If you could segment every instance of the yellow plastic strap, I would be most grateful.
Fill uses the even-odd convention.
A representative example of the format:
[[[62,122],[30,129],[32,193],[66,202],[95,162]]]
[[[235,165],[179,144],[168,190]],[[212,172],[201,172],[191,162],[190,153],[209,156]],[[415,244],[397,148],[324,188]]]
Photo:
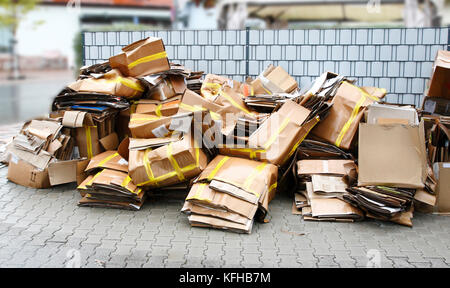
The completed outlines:
[[[155,54],[143,57],[129,64],[128,63],[128,68],[131,69],[140,64],[141,64],[157,60],[165,58],[167,58],[167,54],[166,51],[164,51]]]
[[[252,160],[256,158],[256,154],[259,153],[265,153],[266,151],[265,149],[261,149],[243,148],[226,148],[229,149],[231,151],[236,151],[240,152],[249,153],[249,156]]]
[[[101,170],[103,171],[99,171],[96,175],[93,176],[91,180],[86,183],[86,185],[82,187],[81,186],[81,185],[77,188],[86,189],[88,188],[86,186],[90,186],[99,175],[105,171],[106,170]]]
[[[216,113],[212,111],[209,111],[210,114],[212,119],[218,121],[216,120],[221,120],[221,118],[220,114]]]
[[[290,118],[285,118],[278,129],[276,133],[272,135],[271,136],[268,140],[264,145],[264,148],[267,150],[274,142],[278,136],[285,128],[288,124],[290,120]]]
[[[254,194],[258,197],[261,195],[257,193],[253,191],[252,191],[251,187],[250,187],[253,181],[258,174],[266,167],[267,163],[264,162],[257,166],[247,178],[244,183],[244,188],[248,190]]]
[[[149,180],[145,182],[139,184],[136,186],[146,185],[144,184],[151,183],[154,179],[154,175],[152,171],[150,163],[148,157],[148,153],[153,149],[149,148],[145,150],[143,160],[144,166],[146,171],[147,177]]]
[[[247,109],[238,104],[235,100],[226,93],[223,91],[222,90],[220,94],[223,96],[234,106],[247,114],[253,115],[253,113],[252,113]]]
[[[230,159],[228,158],[230,157],[226,156],[222,158],[216,166],[207,177],[207,181],[210,182],[214,177],[220,169],[224,164],[224,163]]]
[[[132,114],[136,112],[136,108],[139,103],[139,100],[131,100],[131,102],[130,113]]]
[[[130,119],[130,122],[149,121],[155,121],[161,119],[161,117],[157,116],[153,116],[149,115],[148,117],[144,117],[134,118]]]
[[[269,194],[272,190],[277,188],[277,182],[273,183],[269,188],[269,192],[268,190]]]
[[[85,127],[86,137],[87,153],[88,159],[91,159],[93,157],[92,146],[92,142],[91,133],[90,129],[92,128],[96,128],[96,126],[87,126]]]
[[[283,163],[295,152],[298,147],[303,141],[309,133],[315,126],[320,120],[320,117],[318,116],[316,116],[314,124],[313,124],[307,132],[303,136],[293,147],[287,156],[283,161]]]
[[[206,82],[202,83],[201,92],[207,91],[210,92],[213,96],[217,95],[222,88],[222,85],[218,83]],[[212,91],[204,89],[206,88],[204,87],[212,88]]]
[[[196,187],[198,187],[194,196],[186,198],[186,200],[190,200],[194,199],[202,201],[211,202],[209,199],[203,198],[202,199],[202,194],[204,190],[205,186],[206,188],[207,183],[201,183]]]
[[[172,152],[172,141],[167,147],[167,156],[171,164],[175,170],[179,180],[182,181],[186,180],[185,179],[184,175],[175,158],[173,157]]]
[[[128,185],[131,181],[131,179],[129,175],[127,175],[127,176],[121,184],[121,186],[125,188],[129,191],[134,194],[139,194],[141,190],[142,189],[136,189],[136,191],[134,191],[126,186],[128,186]]]
[[[219,89],[223,86],[222,85],[218,83],[209,82],[206,82],[202,83],[202,84],[208,87],[215,88],[215,89]]]
[[[350,117],[344,125],[339,134],[335,142],[336,147],[340,147],[343,138],[350,127],[350,126],[356,117],[358,113],[360,108],[365,101],[366,99],[365,95],[363,94],[356,104],[352,112]]]
[[[112,159],[119,155],[117,152],[107,157],[101,161],[98,165],[99,167],[103,167],[104,163],[105,164]]]
[[[360,108],[364,103],[366,101],[366,97],[376,102],[378,102],[380,99],[377,97],[369,94],[359,87],[353,85],[345,81],[342,83],[345,85],[349,85],[358,89],[361,95],[361,97],[356,104],[352,112],[350,117],[341,130],[335,142],[336,147],[340,147],[342,141],[350,126],[356,117],[358,113]]]
[[[162,108],[162,104],[161,104],[157,105],[157,106],[155,110],[155,114],[160,117],[162,117],[161,108]]]
[[[179,106],[181,108],[182,108],[191,112],[206,111],[207,109],[202,107],[189,105],[184,103],[180,103]]]
[[[133,81],[129,79],[118,76],[114,79],[110,80],[107,79],[107,82],[114,83],[119,83],[123,85],[136,91],[143,92],[144,92],[144,90],[140,84]]]
[[[159,182],[163,181],[174,176],[178,176],[177,171],[173,171],[162,175],[155,178],[151,169],[147,154],[149,154],[147,150],[145,155],[144,153],[144,165],[146,169],[147,176],[149,180],[142,183],[137,184],[137,186],[142,186],[148,184],[155,185],[157,186]],[[196,163],[194,163],[180,169],[181,174],[186,173],[199,167],[200,148],[196,148]],[[170,157],[169,160],[170,162]]]

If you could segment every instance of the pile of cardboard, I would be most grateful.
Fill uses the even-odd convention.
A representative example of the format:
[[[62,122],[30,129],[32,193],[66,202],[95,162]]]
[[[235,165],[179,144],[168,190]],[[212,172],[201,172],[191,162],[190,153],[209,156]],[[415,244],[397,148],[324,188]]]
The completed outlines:
[[[74,145],[74,141],[69,129],[62,126],[61,119],[42,118],[28,121],[24,124],[19,134],[15,136],[6,149],[9,166],[7,178],[11,181],[20,185],[36,188],[48,188],[54,185],[75,181],[77,176],[76,161],[72,161]]]
[[[448,71],[449,53],[439,51],[429,90],[420,113],[412,106],[382,103],[387,90],[375,87],[359,87],[355,81],[331,72],[324,73],[309,85],[302,87],[280,66],[269,65],[256,79],[249,78],[243,83],[218,75],[208,74],[202,79],[203,71],[193,71],[181,65],[169,62],[163,41],[159,38],[150,37],[128,45],[106,62],[82,68],[77,80],[70,84],[55,97],[49,117],[28,121],[8,147],[9,163],[8,179],[21,185],[42,188],[76,181],[81,195],[80,206],[121,208],[139,210],[147,198],[174,191],[187,198],[182,211],[186,213],[192,226],[220,228],[249,234],[255,221],[264,221],[277,190],[295,191],[293,213],[302,214],[305,220],[324,221],[357,221],[366,217],[391,221],[411,226],[413,207],[421,211],[432,211],[449,212],[448,163],[432,163],[449,159]]]

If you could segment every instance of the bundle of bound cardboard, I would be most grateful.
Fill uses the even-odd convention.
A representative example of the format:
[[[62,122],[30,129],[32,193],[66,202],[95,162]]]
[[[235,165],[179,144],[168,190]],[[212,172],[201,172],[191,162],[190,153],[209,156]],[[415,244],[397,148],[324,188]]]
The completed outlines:
[[[190,190],[182,211],[188,214],[189,221],[192,226],[209,227],[231,230],[237,232],[250,233],[255,219],[260,221],[263,220],[268,210],[268,204],[273,198],[275,194],[277,182],[277,167],[272,164],[239,158],[219,155],[210,162],[206,168],[195,181],[195,183]]]
[[[133,183],[128,173],[128,162],[116,151],[107,151],[93,157],[89,162],[84,171],[88,176],[82,181],[78,187],[79,192],[82,197],[78,205],[88,207],[103,207],[120,208],[132,210],[139,210],[145,201],[146,195],[144,191]]]
[[[414,207],[421,211],[449,213],[448,196],[448,161],[448,89],[449,53],[438,51],[427,95],[419,115],[415,107],[382,103],[387,91],[376,87],[359,87],[355,81],[331,72],[325,72],[310,84],[302,87],[280,66],[269,65],[256,79],[248,78],[244,84],[220,75],[209,74],[202,80],[203,71],[194,71],[169,61],[162,39],[150,37],[128,45],[107,62],[81,68],[79,78],[55,97],[49,118],[28,121],[7,149],[10,157],[8,179],[22,185],[41,188],[77,181],[81,195],[80,206],[107,207],[139,210],[147,197],[171,191],[188,194],[182,211],[188,213],[190,223],[194,226],[218,228],[250,233],[255,220],[262,221],[269,210],[268,205],[277,190],[295,191],[293,212],[302,214],[305,220],[357,221],[367,217],[395,222],[410,226]]]

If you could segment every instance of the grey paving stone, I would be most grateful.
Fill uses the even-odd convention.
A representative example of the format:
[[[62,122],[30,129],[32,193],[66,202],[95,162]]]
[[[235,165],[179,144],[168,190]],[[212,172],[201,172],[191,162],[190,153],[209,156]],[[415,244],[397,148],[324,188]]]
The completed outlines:
[[[278,195],[269,207],[269,224],[255,223],[252,234],[247,235],[217,230],[190,227],[185,215],[178,213],[183,201],[157,201],[149,203],[138,213],[113,209],[96,209],[76,207],[78,196],[74,190],[75,186],[65,185],[48,190],[35,190],[0,181],[0,262],[0,267],[64,267],[68,260],[66,253],[71,249],[80,251],[82,267],[98,267],[97,259],[107,267],[366,267],[368,261],[367,250],[376,249],[380,252],[381,267],[450,267],[450,244],[447,240],[450,235],[450,221],[445,217],[416,213],[414,219],[414,228],[408,228],[389,223],[366,221],[358,223],[322,223],[302,221],[300,216],[290,214],[292,199],[283,195]],[[5,169],[0,169],[0,180],[6,175]]]

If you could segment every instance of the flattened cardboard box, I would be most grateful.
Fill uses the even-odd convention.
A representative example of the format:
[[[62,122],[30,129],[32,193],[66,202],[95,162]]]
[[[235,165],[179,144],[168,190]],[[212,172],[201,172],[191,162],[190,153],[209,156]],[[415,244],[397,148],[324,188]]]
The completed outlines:
[[[117,68],[126,76],[139,77],[165,71],[170,69],[169,63],[162,39],[153,37],[151,37],[140,40],[122,48],[123,53],[114,56],[108,59],[111,67],[112,68]]]
[[[90,161],[88,165],[85,170],[86,172],[90,172],[96,169],[105,169],[105,168],[113,170],[121,171],[127,173],[128,171],[128,163],[125,159],[121,157],[117,151],[106,151],[93,157]]]
[[[249,234],[251,232],[253,221],[249,221],[247,225],[237,223],[214,217],[202,215],[192,214],[188,218],[192,226],[197,227],[208,227],[220,229],[229,230],[234,232],[245,233]]]
[[[347,160],[333,159],[329,160],[311,159],[304,159],[306,160],[301,160],[297,162],[297,175],[311,175],[315,174],[336,175],[341,175],[343,176],[347,174],[347,171],[344,165],[349,164],[354,164],[354,160]]]
[[[205,168],[207,164],[207,158],[203,151],[195,144],[193,139],[186,137],[182,140],[171,143],[153,150],[149,148],[144,151],[130,150],[129,155],[129,174],[134,182],[139,186],[162,187],[184,182],[200,174]]]
[[[191,203],[217,209],[222,209],[233,212],[248,218],[249,219],[253,219],[254,216],[258,207],[244,200],[234,197],[229,194],[210,189],[208,183],[196,183],[191,188],[186,200]]]
[[[192,214],[197,215],[207,216],[221,219],[236,223],[246,225],[253,220],[229,211],[218,209],[212,208],[210,207],[197,205],[190,202],[185,202],[185,203],[182,209],[182,212],[192,215]]]
[[[274,198],[276,190],[278,172],[278,168],[274,165],[268,163],[233,157],[218,155],[212,160],[198,178],[197,182],[210,182],[209,187],[220,192],[228,193],[235,197],[239,198],[253,204],[259,203],[260,207],[267,211],[269,202]]]
[[[364,90],[356,86],[344,81],[337,91],[332,101],[333,105],[329,111],[328,116],[324,119],[312,130],[312,134],[336,146],[344,149],[348,149],[351,147],[353,139],[358,129],[358,126],[363,116],[367,106],[379,100],[379,98],[368,93]]]
[[[78,92],[96,92],[120,97],[124,97],[130,99],[138,98],[144,93],[145,89],[140,83],[137,79],[130,77],[123,77],[119,70],[114,69],[104,74],[98,78],[91,78],[81,79],[67,86]]]
[[[359,130],[359,164],[358,186],[373,185],[380,185],[405,188],[423,188],[427,175],[427,166],[423,120],[419,126],[413,126],[397,124],[385,125],[371,124],[361,123]]]

